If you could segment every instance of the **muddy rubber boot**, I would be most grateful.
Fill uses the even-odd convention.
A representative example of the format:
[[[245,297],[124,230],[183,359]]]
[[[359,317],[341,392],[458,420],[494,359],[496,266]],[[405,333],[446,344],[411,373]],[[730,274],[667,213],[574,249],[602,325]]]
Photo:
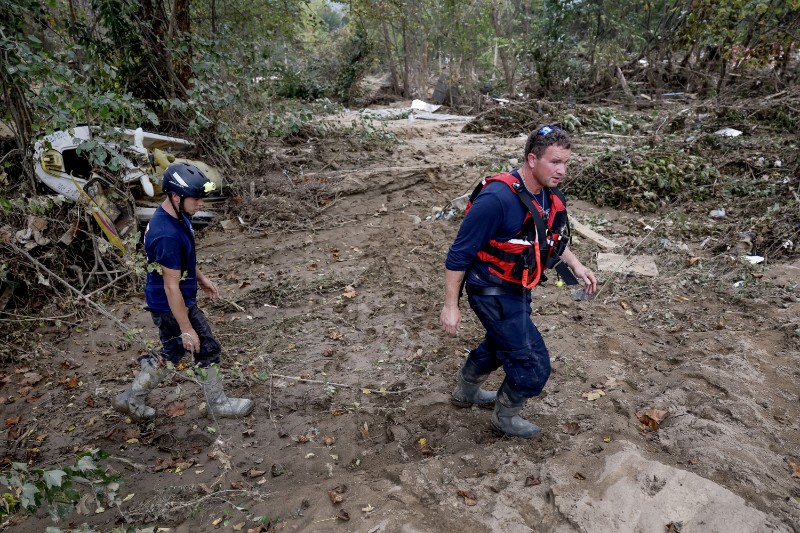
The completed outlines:
[[[167,368],[160,368],[150,359],[145,359],[141,361],[141,368],[139,373],[134,379],[127,389],[116,397],[112,402],[113,408],[121,413],[129,415],[136,420],[143,420],[155,418],[155,410],[145,404],[146,396],[165,378],[169,371]]]
[[[224,392],[221,378],[218,367],[214,366],[209,366],[204,369],[206,373],[206,378],[201,380],[208,407],[209,412],[219,417],[236,418],[247,416],[254,409],[254,403],[251,399],[237,398],[228,398]]]
[[[476,405],[480,407],[492,407],[495,402],[497,394],[495,391],[486,391],[481,389],[480,385],[488,378],[489,374],[480,374],[476,366],[468,356],[464,364],[458,374],[458,382],[456,387],[451,396],[451,403],[458,407],[466,408]]]
[[[532,439],[540,435],[541,429],[536,425],[527,421],[521,417],[519,415],[527,400],[510,391],[508,385],[504,382],[499,389],[494,412],[491,418],[491,423],[495,432],[501,435]]]

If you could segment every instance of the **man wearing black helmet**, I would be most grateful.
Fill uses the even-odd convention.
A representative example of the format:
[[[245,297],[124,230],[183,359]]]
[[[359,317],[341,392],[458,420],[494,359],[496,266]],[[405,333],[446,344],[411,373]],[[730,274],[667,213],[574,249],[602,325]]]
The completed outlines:
[[[145,404],[146,397],[168,374],[167,361],[177,365],[186,352],[192,354],[196,364],[204,370],[199,373],[209,411],[219,417],[243,417],[253,410],[253,400],[227,397],[224,392],[218,368],[221,348],[202,312],[196,304],[197,288],[201,288],[208,297],[213,299],[219,296],[218,287],[197,268],[194,232],[189,219],[203,207],[203,199],[217,188],[198,167],[185,163],[176,163],[169,166],[164,173],[162,189],[168,195],[154,214],[145,231],[144,243],[148,266],[147,280],[145,288],[146,302],[154,322],[159,328],[162,347],[159,358],[147,357],[141,360],[141,370],[129,387],[113,401],[114,408],[139,420],[154,418],[155,410]]]

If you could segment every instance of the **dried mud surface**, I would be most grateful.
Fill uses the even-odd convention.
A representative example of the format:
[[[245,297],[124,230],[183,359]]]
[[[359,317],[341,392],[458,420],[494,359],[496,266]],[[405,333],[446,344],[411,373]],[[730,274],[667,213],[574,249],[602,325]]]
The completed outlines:
[[[7,367],[3,396],[17,399],[0,407],[3,418],[20,415],[31,436],[22,443],[5,442],[18,459],[37,446],[37,466],[57,465],[89,446],[111,452],[106,465],[124,474],[120,496],[135,494],[119,508],[71,519],[72,528],[85,523],[101,532],[128,525],[186,531],[259,531],[253,517],[272,517],[275,530],[324,532],[559,531],[800,531],[800,469],[800,431],[798,262],[772,264],[739,277],[736,257],[706,251],[701,233],[685,241],[685,251],[658,245],[664,214],[643,215],[572,202],[572,213],[608,238],[655,257],[661,276],[654,278],[597,273],[604,288],[596,301],[573,301],[570,289],[549,284],[535,290],[533,318],[550,348],[554,371],[543,396],[528,403],[523,414],[543,428],[545,436],[536,442],[497,438],[489,429],[489,410],[454,408],[448,401],[462,357],[481,339],[481,326],[463,301],[464,325],[458,337],[445,336],[439,327],[444,257],[460,220],[435,220],[430,209],[466,192],[493,166],[520,157],[525,138],[462,133],[463,124],[399,120],[386,124],[403,142],[394,151],[365,153],[352,171],[344,159],[333,168],[293,176],[291,188],[326,194],[325,209],[304,228],[259,224],[264,211],[281,209],[290,215],[300,205],[267,200],[273,189],[237,209],[247,225],[227,231],[216,225],[199,235],[200,267],[220,285],[223,300],[201,302],[224,348],[228,393],[255,399],[256,409],[247,420],[218,420],[218,428],[198,410],[203,400],[195,384],[176,376],[150,395],[160,417],[150,424],[134,424],[110,410],[110,400],[131,380],[139,352],[100,315],[77,328],[45,330],[41,350],[25,365],[46,377],[36,386],[42,395],[30,404],[17,395],[21,375]],[[117,316],[153,339],[158,337],[139,297],[110,305]],[[598,245],[579,237],[572,250],[594,269]],[[669,411],[658,430],[646,429],[636,416],[654,408]],[[42,531],[51,523],[42,512],[13,527],[15,531]],[[577,137],[576,165],[584,165],[597,140]],[[164,411],[175,399],[185,402],[185,415],[170,417]],[[153,471],[169,460],[190,466]],[[606,394],[590,402],[583,394],[599,388]],[[76,375],[81,385],[69,390],[63,382]],[[488,380],[493,388],[503,379],[500,371]],[[289,179],[278,171],[264,182]],[[341,494],[344,501],[334,504],[329,490]],[[39,444],[29,439],[45,433],[49,436]]]

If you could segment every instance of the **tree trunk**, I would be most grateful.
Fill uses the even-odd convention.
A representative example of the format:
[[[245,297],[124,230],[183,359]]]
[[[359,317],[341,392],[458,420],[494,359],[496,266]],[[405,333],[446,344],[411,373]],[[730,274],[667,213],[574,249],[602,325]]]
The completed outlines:
[[[381,19],[381,27],[383,35],[384,45],[387,60],[390,72],[392,85],[393,94],[398,95],[400,94],[399,78],[398,77],[397,66],[395,62],[388,29],[385,19]]]
[[[179,81],[184,87],[188,87],[192,72],[192,57],[191,34],[189,8],[189,0],[174,0],[174,4],[173,15],[178,34],[180,40],[186,43],[185,51],[178,56],[176,63],[175,70]]]
[[[31,192],[35,192],[36,183],[32,159],[32,147],[31,143],[32,133],[32,113],[27,99],[24,93],[24,89],[28,84],[16,78],[14,74],[10,74],[6,68],[1,68],[0,73],[0,93],[3,105],[10,113],[14,124],[13,128],[17,147],[21,154],[21,160],[23,172],[30,182]],[[7,65],[11,64],[8,50],[2,50],[2,64]]]
[[[511,66],[506,47],[502,46],[498,46],[498,52],[503,69],[505,82],[508,94],[512,96],[515,92],[514,81],[514,71]],[[497,39],[504,39],[503,33],[499,19],[499,9],[497,4],[497,0],[493,0],[491,7],[491,20],[495,33]]]

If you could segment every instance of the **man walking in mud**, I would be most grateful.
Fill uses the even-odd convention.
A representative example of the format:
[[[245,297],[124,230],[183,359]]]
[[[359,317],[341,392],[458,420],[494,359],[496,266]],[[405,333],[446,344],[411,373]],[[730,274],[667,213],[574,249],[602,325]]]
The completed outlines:
[[[519,416],[527,400],[540,394],[551,372],[549,353],[539,332],[531,319],[531,289],[545,279],[543,271],[564,262],[583,283],[588,294],[594,293],[597,285],[594,273],[583,265],[568,248],[569,239],[565,198],[557,187],[564,176],[571,153],[571,142],[567,133],[555,126],[541,126],[531,133],[526,143],[523,166],[509,173],[502,173],[483,180],[472,194],[462,224],[446,258],[445,301],[439,319],[444,332],[456,335],[461,321],[459,299],[462,288],[466,289],[469,304],[486,330],[485,338],[468,356],[460,371],[451,402],[461,407],[495,405],[491,423],[494,431],[502,435],[531,439],[540,434],[540,428]],[[505,373],[505,379],[497,392],[484,391],[479,386],[501,365]]]
[[[169,166],[164,173],[162,188],[167,197],[156,211],[146,229],[144,240],[148,269],[145,291],[147,307],[155,324],[159,328],[162,347],[159,357],[149,356],[142,359],[140,372],[126,390],[116,397],[113,403],[115,409],[137,420],[152,419],[156,411],[145,404],[146,397],[169,373],[166,362],[177,365],[187,352],[193,355],[195,364],[203,369],[199,374],[209,412],[216,416],[227,417],[244,417],[252,411],[253,403],[251,399],[228,398],[224,393],[219,370],[221,347],[214,336],[204,315],[196,304],[198,285],[210,299],[220,296],[217,286],[197,268],[195,240],[190,218],[203,207],[203,199],[217,187],[199,168],[191,164],[176,163]]]

